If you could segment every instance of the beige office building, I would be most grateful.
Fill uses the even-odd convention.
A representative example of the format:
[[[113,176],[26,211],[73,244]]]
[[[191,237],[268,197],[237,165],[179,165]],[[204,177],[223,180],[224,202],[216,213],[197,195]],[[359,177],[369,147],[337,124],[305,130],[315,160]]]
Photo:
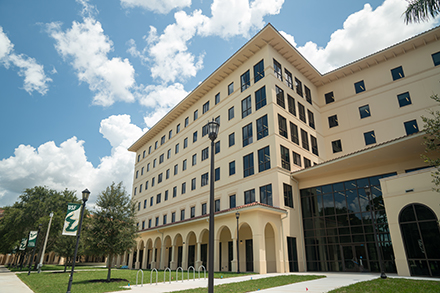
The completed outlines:
[[[216,271],[238,271],[271,272],[316,271],[379,271],[378,245],[383,256],[385,272],[403,275],[440,276],[439,226],[440,196],[432,190],[432,168],[428,168],[419,155],[424,152],[421,115],[429,116],[428,110],[438,106],[429,96],[440,92],[440,28],[434,29],[322,75],[289,43],[269,24],[208,77],[160,121],[128,149],[136,154],[133,198],[137,205],[138,236],[137,245],[120,262],[135,268],[193,268],[207,267],[209,195],[209,180],[215,179],[215,195],[214,266]],[[215,145],[215,175],[210,179],[210,143],[205,126],[213,118],[221,124]]]

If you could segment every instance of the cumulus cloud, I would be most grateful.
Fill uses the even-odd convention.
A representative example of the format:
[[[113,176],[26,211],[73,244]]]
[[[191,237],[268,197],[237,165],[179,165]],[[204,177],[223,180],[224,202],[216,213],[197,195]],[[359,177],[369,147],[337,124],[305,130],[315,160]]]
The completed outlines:
[[[406,10],[407,2],[403,0],[385,0],[382,5],[373,10],[370,4],[365,4],[363,9],[349,16],[343,24],[343,28],[336,31],[332,34],[330,40],[325,47],[319,47],[317,44],[310,41],[303,46],[296,47],[316,68],[322,72],[327,72],[392,45],[405,39],[427,30],[433,27],[437,23],[439,18],[425,22],[414,24],[406,25],[403,20],[402,11]],[[281,32],[285,38],[291,42],[294,46],[297,46],[292,36],[284,32]]]
[[[59,54],[65,59],[70,59],[73,67],[76,71],[79,80],[88,83],[89,89],[95,93],[93,100],[94,104],[105,106],[111,106],[115,101],[134,102],[134,97],[131,90],[135,83],[134,74],[134,69],[128,59],[123,59],[116,57],[109,59],[107,55],[113,50],[113,43],[104,33],[100,22],[90,17],[85,17],[81,23],[74,21],[71,28],[63,32],[60,23],[51,23],[46,26],[50,35],[56,42],[55,46]]]
[[[52,79],[46,76],[43,66],[37,63],[37,61],[33,58],[29,57],[24,54],[15,54],[13,48],[14,46],[10,40],[4,32],[2,27],[0,27],[0,64],[3,64],[4,67],[9,68],[12,66],[18,68],[18,75],[24,77],[24,84],[23,88],[30,94],[34,91],[36,91],[42,95],[46,94],[48,90],[48,82],[52,82]]]
[[[101,121],[100,133],[109,141],[112,146],[111,155],[102,158],[100,164],[95,168],[87,159],[84,148],[84,142],[73,137],[65,141],[58,146],[52,141],[44,143],[37,148],[27,145],[20,145],[15,151],[13,156],[0,161],[0,206],[10,205],[14,203],[18,196],[25,188],[29,188],[39,185],[45,185],[51,188],[62,190],[66,188],[79,191],[86,187],[96,194],[103,190],[113,181],[118,182],[122,180],[129,191],[133,178],[133,170],[134,154],[127,151],[128,147],[142,135],[143,131],[138,127],[132,124],[129,115],[115,115]]]
[[[191,4],[191,0],[121,0],[121,4],[123,7],[130,8],[140,7],[147,10],[156,12],[157,13],[166,14],[175,9],[180,9],[185,7],[189,7]]]

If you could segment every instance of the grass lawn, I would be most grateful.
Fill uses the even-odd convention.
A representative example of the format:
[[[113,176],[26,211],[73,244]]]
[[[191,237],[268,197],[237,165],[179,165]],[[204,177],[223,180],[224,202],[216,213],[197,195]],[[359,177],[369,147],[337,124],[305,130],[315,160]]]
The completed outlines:
[[[317,279],[325,277],[326,276],[300,275],[284,275],[282,276],[272,277],[260,279],[251,280],[235,283],[226,284],[220,285],[215,286],[215,293],[241,293],[281,286],[294,283]],[[181,293],[206,293],[207,288],[199,288],[197,289],[193,289],[178,291],[174,291]]]
[[[361,282],[355,284],[330,291],[328,292],[335,293],[356,293],[360,292],[365,293],[389,293],[393,292],[404,293],[418,293],[416,292],[425,293],[436,293],[440,292],[440,282],[436,281],[415,280],[395,278],[391,278],[383,279],[379,278],[374,280],[369,281]]]
[[[97,293],[123,290],[120,286],[127,286],[128,282],[132,285],[136,285],[136,275],[138,271],[134,270],[118,269],[112,269],[111,279],[124,279],[129,281],[105,283],[100,283],[88,282],[92,280],[106,279],[107,275],[107,270],[84,271],[76,271],[76,266],[72,286],[72,292],[80,292]],[[66,291],[69,279],[70,270],[68,273],[56,272],[57,273],[45,272],[39,274],[33,273],[28,276],[27,273],[17,274],[18,277],[25,283],[36,293],[57,293]],[[213,278],[221,278],[236,277],[237,273],[225,272],[215,273]],[[147,270],[144,270],[144,284],[149,284],[150,282],[151,271]],[[164,282],[164,271],[158,271],[158,282]],[[176,274],[174,270],[172,273],[172,281],[176,281]],[[187,272],[184,272],[183,276],[186,281],[188,277]],[[169,271],[166,275],[166,280],[169,281]],[[156,275],[153,271],[153,282],[156,278]],[[179,280],[181,280],[182,276],[181,272],[179,272]],[[140,272],[138,282],[141,283],[141,275]],[[249,273],[243,273],[238,276],[249,275]],[[191,280],[194,274],[190,273],[190,278]],[[198,277],[197,271],[194,277]],[[202,272],[201,277],[203,278]]]
[[[64,265],[43,265],[42,269],[40,270],[45,271],[49,271],[47,270],[54,271],[64,271]],[[76,270],[80,270],[89,269],[87,270],[94,269],[106,269],[105,267],[101,266],[100,267],[94,266],[84,266],[76,264],[75,267],[75,272]],[[16,268],[9,267],[8,269],[12,272],[20,272],[20,269]],[[29,268],[29,266],[23,266],[21,272],[27,272]],[[71,271],[71,266],[67,266],[67,271]],[[36,271],[38,270],[34,270],[34,266],[32,266],[32,271]]]

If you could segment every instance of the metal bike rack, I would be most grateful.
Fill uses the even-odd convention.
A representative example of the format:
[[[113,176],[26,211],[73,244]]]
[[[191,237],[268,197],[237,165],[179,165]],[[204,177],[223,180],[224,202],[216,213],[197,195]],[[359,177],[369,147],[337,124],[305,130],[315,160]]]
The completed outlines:
[[[138,284],[138,276],[140,271],[142,273],[141,286],[142,287],[143,287],[143,283],[144,273],[141,269],[139,269],[136,275],[136,287]]]
[[[200,269],[203,268],[204,274],[204,279],[206,279],[206,269],[202,264],[198,269],[198,277],[200,280]]]
[[[167,267],[164,271],[164,285],[166,282],[166,272],[168,271],[170,272],[169,277],[169,284],[171,284],[171,276],[172,272],[171,274],[171,269]]]
[[[157,268],[156,270],[155,268],[151,270],[150,279],[150,286],[152,283],[152,275],[155,270],[156,273],[156,284],[157,286],[158,277],[158,273]]]
[[[182,274],[182,283],[184,278],[183,272],[183,268],[182,267],[178,267],[176,270],[176,280],[178,283],[178,271],[181,270]]]
[[[190,279],[189,274],[190,276],[190,271],[192,268],[193,274],[193,281],[195,281],[195,268],[192,266],[190,266],[187,271],[188,275],[188,282]]]

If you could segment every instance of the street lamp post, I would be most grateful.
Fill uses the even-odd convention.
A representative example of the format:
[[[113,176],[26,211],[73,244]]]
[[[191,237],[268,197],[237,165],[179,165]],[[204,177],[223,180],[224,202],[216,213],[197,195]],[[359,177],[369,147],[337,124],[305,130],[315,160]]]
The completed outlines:
[[[214,142],[217,137],[219,129],[219,123],[213,120],[207,124],[208,130],[209,139],[211,140],[211,159],[210,182],[210,201],[209,224],[209,253],[208,278],[208,293],[214,293],[214,214],[215,210],[214,201],[214,180],[215,176],[214,171]]]
[[[30,275],[32,265],[34,256],[35,255],[35,251],[37,246],[39,236],[42,225],[43,224],[39,224],[39,226],[36,239],[35,244],[32,255],[29,261],[29,266],[28,275]]]
[[[50,218],[48,226],[48,229],[46,234],[45,241],[43,247],[42,253],[40,259],[40,261],[38,265],[38,273],[42,272],[41,271],[41,268],[43,264],[44,256],[46,248],[48,238],[50,230],[52,219],[54,215],[52,211],[50,214]]]
[[[371,191],[369,187],[367,187],[366,189],[365,187],[366,194],[368,197],[370,204],[370,214],[373,226],[373,230],[374,234],[375,244],[379,260],[379,264],[381,272],[381,273],[380,277],[383,279],[387,279],[387,275],[385,274],[383,260],[381,250],[379,246],[376,229],[376,225],[375,212],[373,211],[374,207],[373,197]]]
[[[237,251],[237,274],[241,273],[240,272],[239,259],[239,219],[240,213],[238,212],[236,212],[237,228],[237,237],[236,241]]]
[[[78,249],[79,242],[82,225],[83,218],[84,214],[85,206],[90,194],[90,190],[86,189],[82,192],[82,197],[83,203],[80,220],[78,228],[77,236],[77,240],[72,265],[71,272],[68,285],[67,293],[70,293],[73,279],[73,276]]]

